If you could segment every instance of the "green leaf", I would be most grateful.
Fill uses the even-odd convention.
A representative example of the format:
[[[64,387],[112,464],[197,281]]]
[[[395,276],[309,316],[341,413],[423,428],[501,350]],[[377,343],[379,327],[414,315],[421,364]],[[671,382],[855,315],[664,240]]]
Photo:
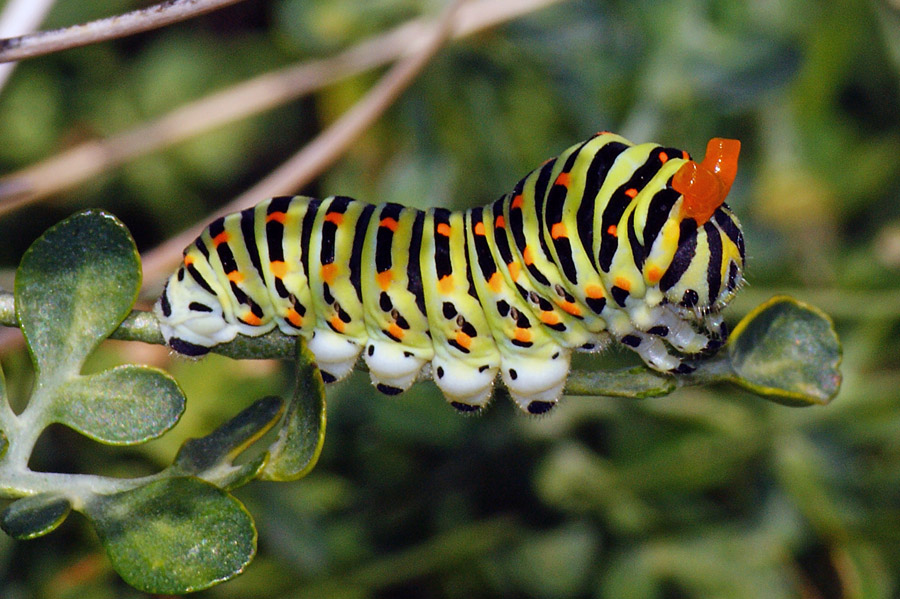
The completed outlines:
[[[54,493],[43,493],[18,500],[7,507],[0,516],[0,527],[11,537],[21,540],[25,540],[35,538],[51,532],[63,522],[71,511],[72,505],[67,498]]]
[[[15,287],[16,312],[38,373],[46,377],[52,373],[73,374],[78,373],[84,360],[98,344],[116,328],[129,312],[136,299],[142,277],[137,250],[127,229],[114,216],[95,210],[79,213],[48,229],[25,253],[16,274]]]
[[[238,575],[255,555],[256,532],[252,519],[242,504],[228,493],[204,481],[191,477],[179,477],[157,481],[135,489],[107,496],[99,496],[85,505],[85,512],[95,525],[115,570],[132,586],[149,593],[185,593],[203,589]]]
[[[198,439],[188,439],[181,447],[176,457],[172,470],[181,474],[200,475],[209,480],[214,469],[225,467],[225,478],[217,478],[216,482],[225,488],[234,488],[247,482],[256,476],[268,459],[267,453],[237,468],[229,469],[232,460],[269,430],[283,413],[284,403],[280,398],[272,396],[260,399],[209,435]]]
[[[163,371],[146,366],[124,365],[100,373],[77,377],[61,385],[56,391],[53,409],[54,419],[98,441],[111,444],[137,444],[159,436],[169,429],[179,420],[185,405],[184,395],[175,380]]]
[[[727,344],[727,349],[736,378],[730,375],[729,379],[755,393],[763,395],[777,402],[795,406],[825,405],[838,394],[842,378],[839,368],[842,356],[841,346],[830,318],[815,307],[786,296],[777,296],[762,304],[748,314],[735,328]]]
[[[289,404],[280,428],[278,437],[269,448],[271,457],[259,477],[266,480],[282,481],[298,479],[308,473],[314,466],[319,457],[324,440],[326,417],[325,394],[324,383],[313,356],[300,336],[297,341],[297,368],[295,394]]]
[[[598,395],[639,399],[662,396],[672,393],[678,386],[676,379],[642,366],[614,371],[573,371],[568,378],[565,389],[566,395],[598,396]]]

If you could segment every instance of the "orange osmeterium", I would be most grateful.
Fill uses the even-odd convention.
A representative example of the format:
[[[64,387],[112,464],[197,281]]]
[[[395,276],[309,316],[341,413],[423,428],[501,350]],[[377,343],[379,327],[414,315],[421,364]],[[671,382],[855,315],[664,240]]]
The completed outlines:
[[[700,225],[706,223],[712,215],[723,203],[730,189],[736,175],[738,158],[740,150],[740,141],[713,137],[708,143],[705,157],[701,163],[690,161],[683,165],[673,177],[672,188],[685,197],[682,206],[682,218],[692,218]]]

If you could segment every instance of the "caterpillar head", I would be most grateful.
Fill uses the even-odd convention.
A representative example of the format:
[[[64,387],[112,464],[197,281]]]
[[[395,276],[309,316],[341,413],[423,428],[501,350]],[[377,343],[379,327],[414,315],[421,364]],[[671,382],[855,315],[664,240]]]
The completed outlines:
[[[679,227],[678,246],[670,266],[660,282],[668,300],[699,316],[718,311],[730,301],[743,281],[744,245],[740,224],[724,202],[736,175],[740,141],[713,137],[708,144],[706,154],[702,162],[688,161],[673,175],[671,187],[683,196],[679,211],[672,214]]]
[[[207,353],[212,346],[232,340],[238,332],[237,328],[227,322],[218,296],[211,292],[208,283],[205,289],[193,275],[186,272],[188,265],[182,265],[175,274],[171,276],[154,308],[155,313],[160,323],[160,329],[168,345],[178,353],[189,356],[201,356]]]

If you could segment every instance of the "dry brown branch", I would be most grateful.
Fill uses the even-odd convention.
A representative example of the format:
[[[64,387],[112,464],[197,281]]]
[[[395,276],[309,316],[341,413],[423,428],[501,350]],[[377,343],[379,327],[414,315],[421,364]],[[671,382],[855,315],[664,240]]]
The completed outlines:
[[[16,61],[59,51],[126,36],[160,27],[191,18],[236,3],[242,0],[168,0],[153,6],[123,14],[69,27],[0,40],[0,62]]]
[[[167,147],[228,123],[270,109],[342,79],[376,67],[408,54],[427,26],[426,19],[414,19],[382,35],[365,41],[334,57],[293,66],[257,77],[183,106],[156,120],[106,139],[86,142],[36,164],[11,174],[0,180],[0,215],[29,203],[71,187],[109,169],[151,152]],[[476,0],[461,7],[453,28],[454,37],[463,37],[561,0]]]
[[[295,190],[309,182],[344,152],[397,98],[406,89],[452,33],[454,20],[460,2],[454,2],[449,9],[409,45],[410,53],[387,72],[367,94],[335,122],[292,157],[254,186],[210,217],[211,219],[249,207],[263,198]],[[203,223],[184,232],[145,254],[143,264],[145,286],[154,287],[174,268],[180,258],[183,248],[199,235],[203,228]]]
[[[40,24],[54,4],[56,0],[9,0],[4,6],[0,18],[0,36],[5,37],[15,35],[24,35],[32,33]],[[15,63],[0,64],[0,90],[4,87],[15,68]]]

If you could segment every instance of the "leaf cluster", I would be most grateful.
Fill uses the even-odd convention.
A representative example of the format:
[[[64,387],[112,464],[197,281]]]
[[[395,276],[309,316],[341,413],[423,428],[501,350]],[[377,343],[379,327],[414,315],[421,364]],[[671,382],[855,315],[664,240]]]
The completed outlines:
[[[82,374],[84,362],[102,340],[115,330],[132,309],[140,286],[140,262],[133,240],[122,224],[107,213],[95,211],[78,214],[47,231],[26,253],[17,272],[15,292],[16,317],[25,336],[35,370],[34,389],[22,413],[14,414],[5,395],[0,400],[4,452],[0,460],[0,494],[15,499],[0,516],[0,527],[13,538],[32,539],[56,529],[73,510],[83,513],[95,528],[117,573],[134,586],[154,593],[181,593],[204,588],[240,573],[256,552],[256,531],[249,513],[230,491],[254,479],[291,480],[303,476],[316,462],[324,435],[324,388],[307,351],[299,344],[300,383],[292,402],[273,397],[261,398],[206,437],[185,441],[171,465],[154,475],[133,479],[118,479],[93,475],[45,473],[31,470],[28,463],[37,438],[52,423],[65,425],[96,441],[116,445],[141,444],[168,431],[182,415],[186,401],[176,381],[165,372],[146,366],[127,365],[96,373]],[[277,424],[277,433],[267,448],[246,451]]]

